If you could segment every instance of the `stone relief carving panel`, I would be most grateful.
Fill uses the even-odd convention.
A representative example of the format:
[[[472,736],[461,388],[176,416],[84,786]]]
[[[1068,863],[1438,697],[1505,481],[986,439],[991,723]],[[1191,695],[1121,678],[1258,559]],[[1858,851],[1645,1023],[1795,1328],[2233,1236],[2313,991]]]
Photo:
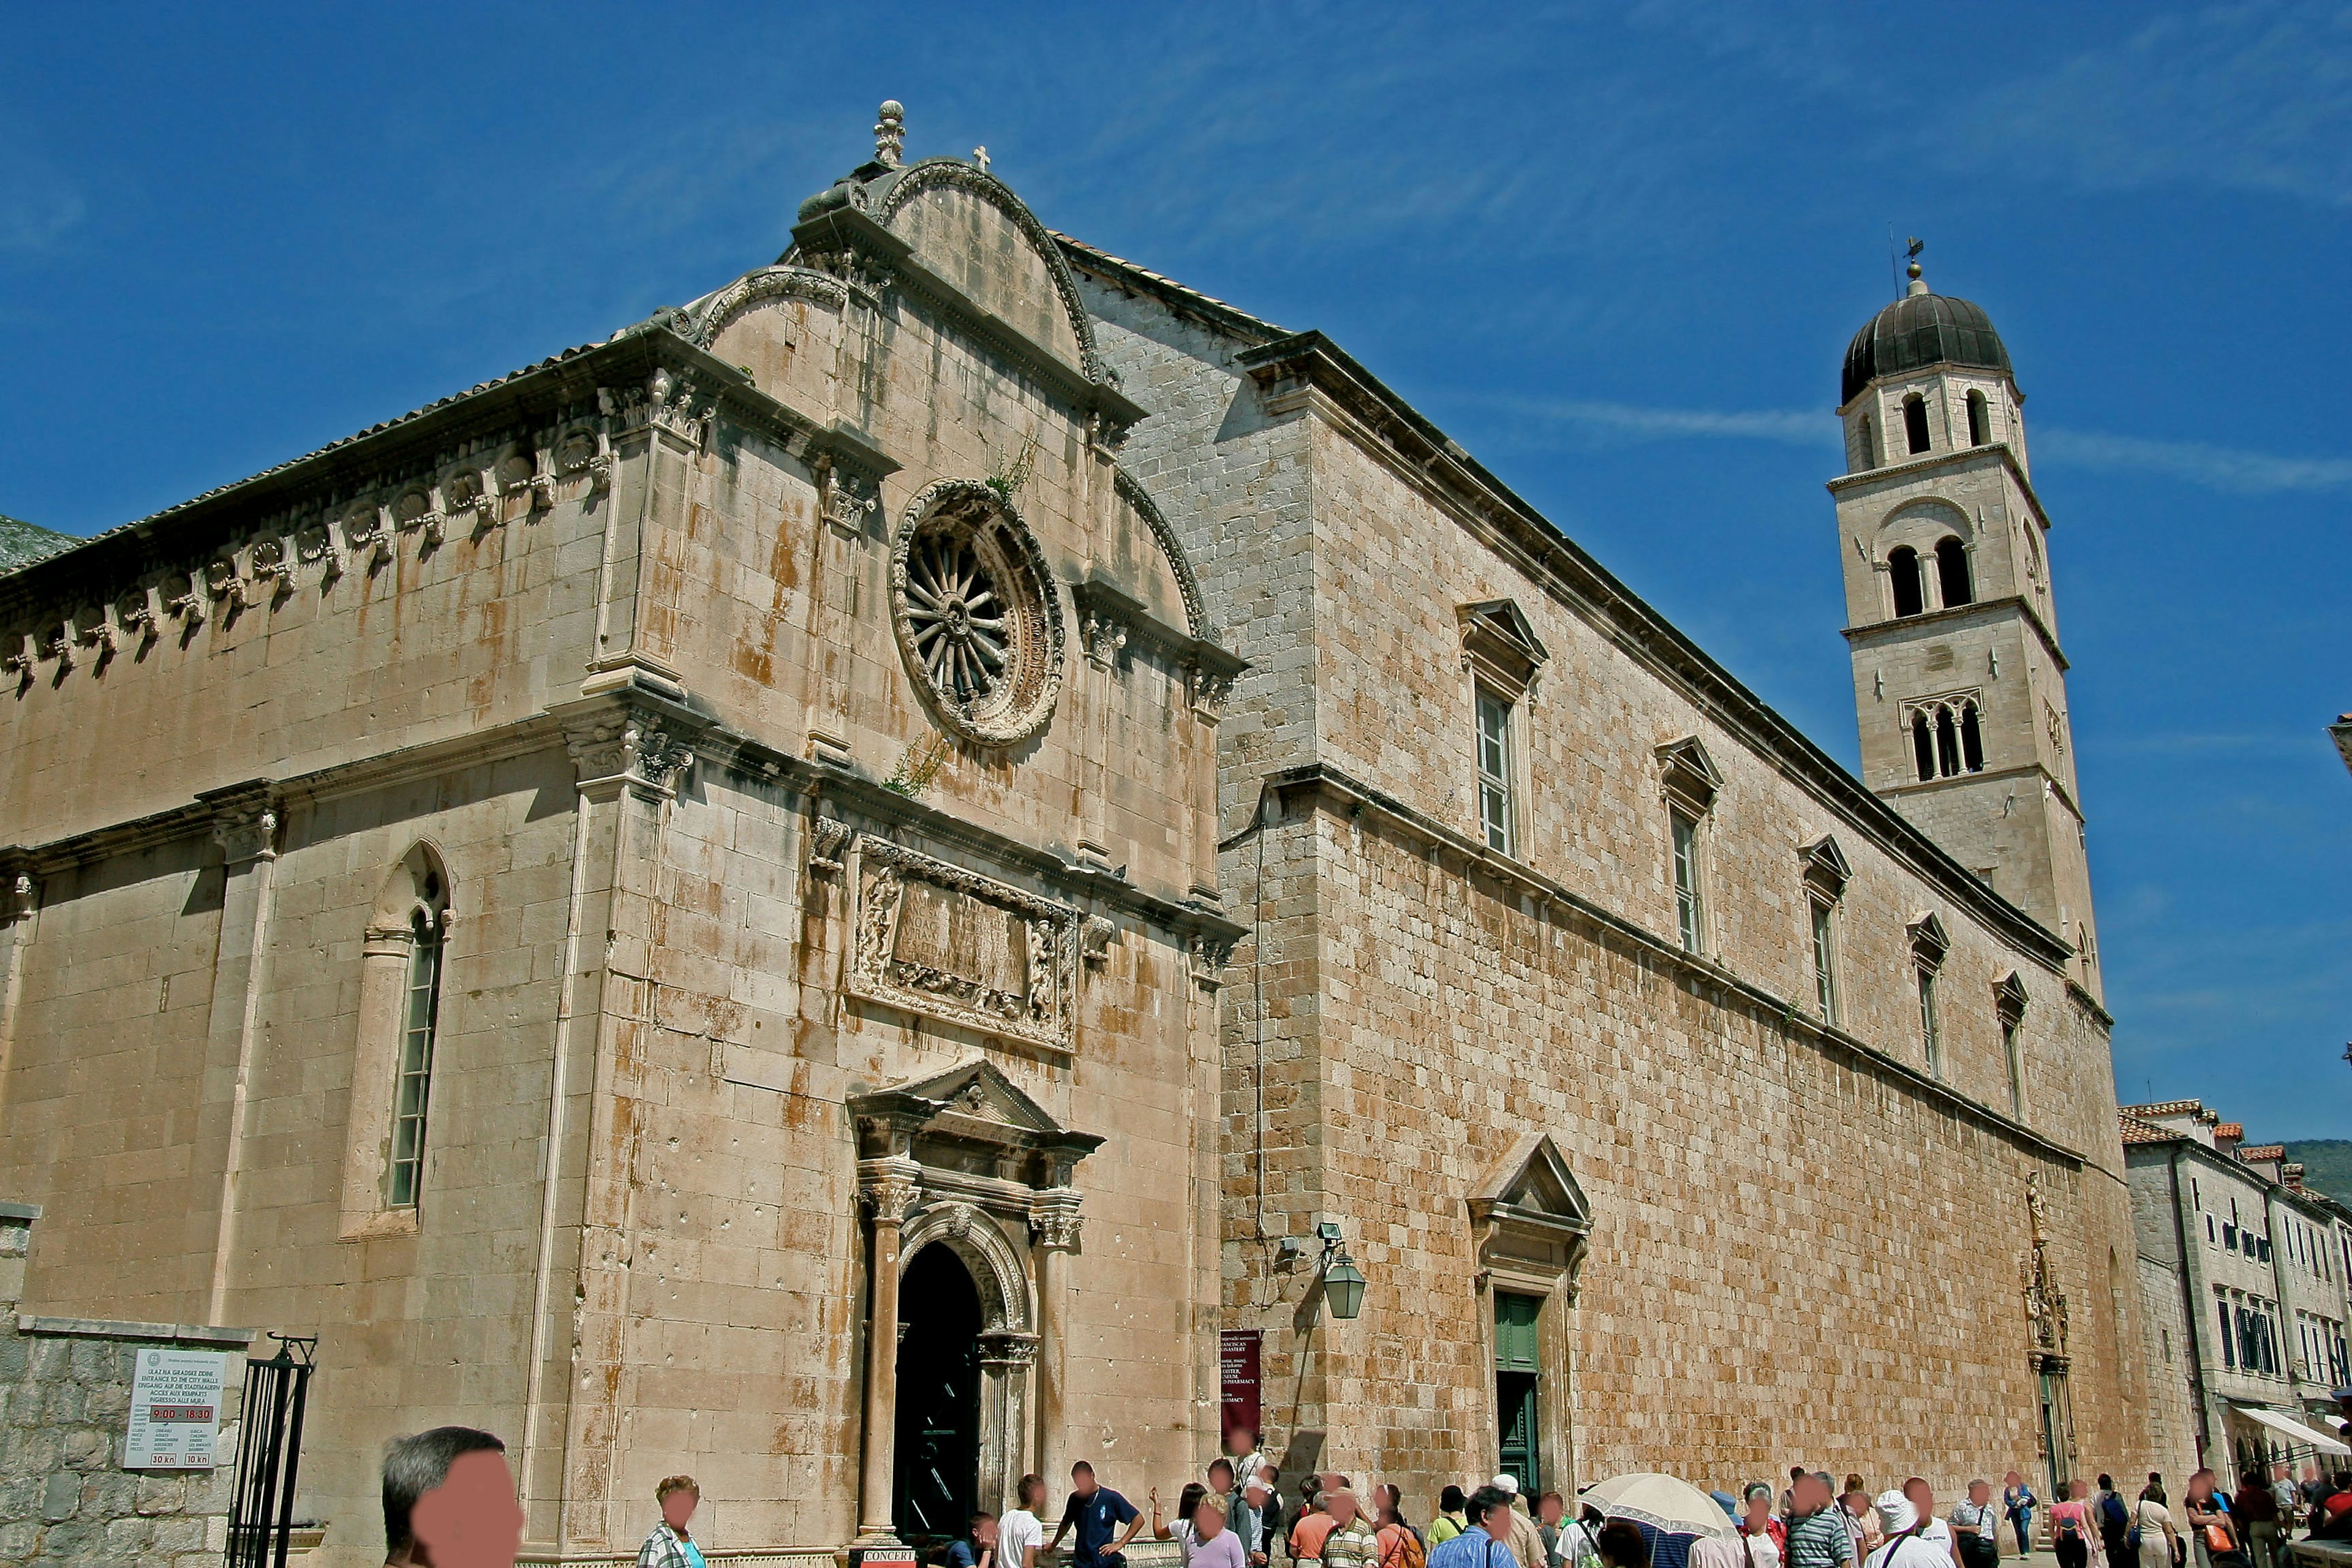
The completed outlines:
[[[859,835],[853,848],[857,901],[848,987],[854,995],[983,1033],[1063,1051],[1074,1049],[1076,976],[1083,916],[1078,910],[870,835]]]

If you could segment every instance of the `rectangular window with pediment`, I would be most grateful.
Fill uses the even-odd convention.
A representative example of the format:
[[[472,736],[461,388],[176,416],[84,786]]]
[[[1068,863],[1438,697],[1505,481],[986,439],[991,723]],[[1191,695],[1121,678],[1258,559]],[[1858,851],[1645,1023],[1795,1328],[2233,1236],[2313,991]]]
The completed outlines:
[[[1514,745],[1512,705],[1481,686],[1476,693],[1476,758],[1481,832],[1487,847],[1507,855],[1515,853]]]
[[[1699,953],[1704,951],[1705,907],[1699,838],[1700,829],[1696,819],[1679,810],[1670,812],[1677,926],[1681,944],[1687,952]]]
[[[1930,1075],[1938,1078],[1944,1076],[1937,999],[1937,974],[1933,970],[1922,967],[1916,970],[1921,1036],[1925,1063]]]
[[[1834,941],[1835,904],[1816,897],[1810,901],[1811,953],[1817,1013],[1824,1024],[1834,1026],[1840,1021]]]

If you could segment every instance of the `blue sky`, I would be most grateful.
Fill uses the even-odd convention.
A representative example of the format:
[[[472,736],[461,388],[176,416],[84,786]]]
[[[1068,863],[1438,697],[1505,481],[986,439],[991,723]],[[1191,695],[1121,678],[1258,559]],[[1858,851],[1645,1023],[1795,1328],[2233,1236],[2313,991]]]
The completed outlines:
[[[865,155],[878,100],[907,102],[910,155],[989,152],[1048,223],[1292,327],[1327,330],[1844,762],[1856,753],[1830,500],[1838,363],[1846,339],[1890,295],[1887,232],[1925,237],[1930,284],[1987,306],[2016,361],[2047,508],[2124,1097],[2200,1095],[2262,1138],[2352,1135],[2347,995],[2352,784],[2322,729],[2352,698],[2347,647],[2346,251],[2352,237],[2352,10],[2334,6],[1477,5],[627,7],[8,7],[0,81],[0,511],[80,533],[135,517],[704,291],[781,251],[795,205]]]

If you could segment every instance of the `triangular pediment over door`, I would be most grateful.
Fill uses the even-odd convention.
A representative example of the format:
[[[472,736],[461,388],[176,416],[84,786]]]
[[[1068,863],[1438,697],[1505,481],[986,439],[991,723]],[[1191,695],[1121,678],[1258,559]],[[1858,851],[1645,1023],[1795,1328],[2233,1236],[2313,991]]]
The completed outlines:
[[[1503,1160],[1497,1163],[1467,1201],[1481,1267],[1500,1288],[1547,1294],[1561,1290],[1573,1299],[1576,1278],[1586,1254],[1591,1217],[1589,1204],[1568,1163],[1547,1133],[1524,1136]]]

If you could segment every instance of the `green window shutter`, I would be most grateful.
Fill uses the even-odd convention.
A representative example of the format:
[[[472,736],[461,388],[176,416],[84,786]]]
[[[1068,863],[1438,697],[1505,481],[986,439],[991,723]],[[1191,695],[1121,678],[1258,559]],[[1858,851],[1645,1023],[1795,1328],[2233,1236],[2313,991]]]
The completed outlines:
[[[1540,1298],[1498,1291],[1496,1296],[1496,1363],[1498,1370],[1534,1372],[1539,1368],[1537,1321],[1541,1303]]]

